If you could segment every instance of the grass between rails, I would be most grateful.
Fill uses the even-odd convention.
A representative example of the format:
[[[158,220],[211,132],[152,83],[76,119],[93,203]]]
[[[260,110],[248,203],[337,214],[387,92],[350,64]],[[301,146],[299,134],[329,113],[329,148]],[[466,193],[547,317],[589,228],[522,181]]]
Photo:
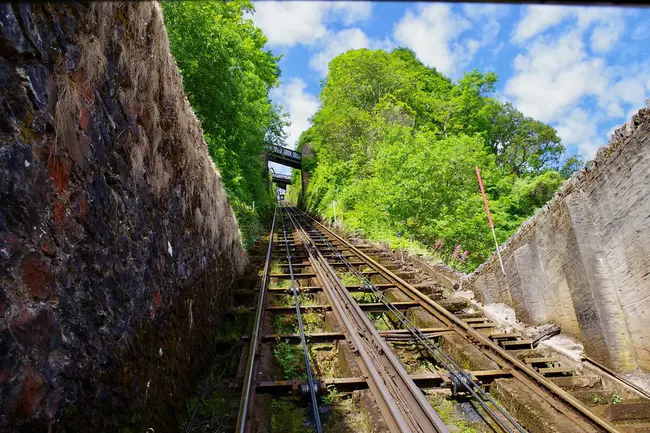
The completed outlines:
[[[358,394],[351,396],[340,393],[331,388],[326,395],[322,397],[321,403],[327,406],[327,413],[322,415],[323,429],[329,433],[370,433],[372,430],[370,417],[361,406]],[[313,433],[315,430],[312,425],[310,417],[310,409],[301,407],[297,401],[288,397],[273,399],[272,406],[271,433]]]
[[[274,355],[281,367],[284,374],[285,378],[289,380],[295,378],[306,379],[306,373],[301,345],[282,340],[278,340],[275,344],[274,349]],[[274,332],[281,334],[297,334],[299,331],[297,317],[294,315],[276,315],[273,320],[274,328]],[[323,332],[325,323],[323,315],[319,313],[305,313],[302,316],[304,330],[306,334]],[[314,345],[309,345],[310,353],[310,361],[312,361]]]
[[[481,422],[473,422],[468,420],[466,414],[464,414],[458,402],[443,394],[439,393],[432,393],[426,396],[429,401],[442,420],[446,425],[455,427],[454,431],[461,433],[479,433],[491,431],[488,426]]]
[[[337,273],[342,283],[347,286],[358,286],[362,284],[362,280],[357,276],[350,272],[339,272]]]

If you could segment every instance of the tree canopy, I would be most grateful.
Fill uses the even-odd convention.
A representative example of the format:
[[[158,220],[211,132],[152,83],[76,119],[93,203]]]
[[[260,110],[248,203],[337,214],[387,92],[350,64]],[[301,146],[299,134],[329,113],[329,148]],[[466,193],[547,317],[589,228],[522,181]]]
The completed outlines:
[[[579,157],[567,153],[554,128],[522,114],[514,106],[491,97],[498,79],[495,74],[471,71],[455,82],[421,63],[410,49],[398,48],[389,53],[381,50],[352,50],[333,59],[320,93],[321,107],[312,119],[312,126],[300,136],[299,146],[310,144],[315,154],[303,161],[303,168],[311,173],[310,187],[302,196],[309,208],[327,217],[337,216],[348,226],[372,238],[413,247],[434,247],[441,257],[466,270],[482,262],[493,248],[473,167],[481,168],[499,239],[504,240],[519,224],[550,198],[565,178],[583,163]],[[202,125],[209,152],[220,171],[241,230],[244,243],[249,245],[263,230],[259,222],[269,215],[274,195],[262,155],[267,144],[282,144],[286,116],[269,100],[269,91],[279,83],[278,57],[264,49],[266,37],[244,14],[253,10],[248,0],[236,0],[228,2],[162,2],[172,52],[183,76],[185,91]],[[301,185],[295,172],[293,186]],[[459,257],[457,245],[467,253]],[[289,195],[296,199],[299,189]]]
[[[244,18],[244,13],[252,11],[251,3],[244,0],[225,2],[163,2],[163,11],[171,50],[183,77],[184,89],[195,112],[201,123],[210,154],[219,169],[232,206],[237,217],[245,245],[250,243],[262,229],[258,221],[267,215],[274,197],[262,156],[265,143],[278,141],[285,121],[278,109],[269,101],[269,90],[279,83],[278,57],[263,49],[267,39],[251,20]]]
[[[308,191],[304,192],[308,208],[330,218],[334,216],[334,206],[338,218],[349,228],[361,231],[364,235],[396,245],[433,248],[444,259],[464,270],[471,269],[486,259],[494,247],[473,167],[480,166],[499,238],[502,242],[529,216],[550,198],[561,184],[582,161],[577,157],[568,155],[556,132],[551,126],[525,116],[513,106],[490,96],[497,82],[496,74],[471,71],[455,83],[435,70],[422,64],[409,49],[399,48],[391,52],[364,49],[348,51],[332,60],[320,95],[322,106],[312,119],[312,127],[301,136],[300,147],[308,143],[316,153],[308,168],[312,175]],[[458,244],[467,254],[453,257]]]

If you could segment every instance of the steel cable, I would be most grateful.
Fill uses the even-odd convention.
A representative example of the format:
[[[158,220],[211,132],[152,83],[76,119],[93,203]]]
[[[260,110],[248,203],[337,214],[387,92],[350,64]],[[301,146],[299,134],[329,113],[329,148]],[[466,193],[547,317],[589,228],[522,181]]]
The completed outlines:
[[[309,233],[315,234],[335,255],[362,283],[361,290],[370,289],[386,307],[400,321],[419,343],[423,345],[444,368],[456,379],[456,383],[461,385],[465,390],[469,392],[499,426],[509,433],[515,433],[485,402],[491,403],[520,433],[527,433],[510,415],[475,382],[470,375],[455,362],[434,342],[425,335],[380,292],[372,282],[359,272],[319,230],[313,228]]]
[[[308,378],[308,384],[317,433],[323,432],[317,396],[317,391],[312,374],[305,334],[303,325],[297,288],[295,282],[291,258],[284,219],[282,215],[282,207],[280,207],[280,218],[282,225],[282,229],[288,264],[291,283],[291,289],[294,299],[301,343],[303,351],[304,360]]]

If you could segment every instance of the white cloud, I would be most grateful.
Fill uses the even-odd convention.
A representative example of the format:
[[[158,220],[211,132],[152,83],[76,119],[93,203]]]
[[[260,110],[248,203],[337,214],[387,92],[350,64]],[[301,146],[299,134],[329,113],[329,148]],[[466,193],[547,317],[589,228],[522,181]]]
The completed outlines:
[[[545,122],[552,121],[562,116],[567,109],[579,102],[581,98],[590,95],[598,95],[605,91],[607,84],[603,71],[605,65],[602,59],[587,57],[579,32],[573,31],[557,39],[539,39],[532,43],[527,53],[517,55],[514,61],[515,75],[505,83],[505,93],[513,97],[516,106],[524,113]]]
[[[434,67],[442,73],[448,75],[454,72],[460,59],[466,56],[468,48],[456,42],[459,36],[470,27],[471,23],[462,17],[453,13],[448,5],[437,3],[418,7],[418,13],[408,10],[399,22],[395,25],[393,34],[396,41],[400,44],[412,49],[423,63]]]
[[[626,119],[628,120],[632,118],[633,116],[633,115],[637,114],[640,109],[643,108],[644,108],[645,104],[644,105],[636,106],[633,107],[629,109],[626,115]]]
[[[519,109],[526,114],[555,126],[565,145],[570,147],[575,146],[587,157],[593,157],[599,147],[608,141],[603,134],[609,130],[613,118],[623,118],[642,106],[649,91],[647,84],[650,79],[650,64],[645,63],[608,64],[606,59],[598,56],[609,52],[619,40],[625,28],[624,16],[629,12],[604,7],[592,8],[563,8],[559,10],[543,6],[530,6],[513,35],[513,39],[526,47],[516,57],[513,63],[515,75],[505,83],[505,92]],[[547,29],[565,21],[569,21],[559,34],[549,35],[541,34]],[[587,53],[585,41],[589,43],[592,55]],[[592,26],[593,32],[586,34]],[[535,23],[535,19],[540,17],[539,22]]]
[[[631,34],[631,38],[636,41],[646,39],[650,36],[650,22],[645,21],[637,24],[633,30]]]
[[[629,104],[632,104],[638,106],[642,105],[646,95],[646,90],[644,87],[643,78],[639,77],[633,78],[626,78],[619,81],[615,84],[613,90],[616,96],[621,100]]]
[[[558,24],[568,17],[570,13],[570,9],[563,6],[535,5],[531,5],[526,9],[526,14],[519,22],[514,32],[513,39],[515,43],[521,43],[542,32]]]
[[[612,135],[613,135],[616,130],[616,129],[620,128],[621,125],[617,124],[608,129],[608,130],[606,134],[609,139]]]
[[[370,18],[372,11],[372,5],[368,2],[334,2],[312,1],[264,1],[254,3],[256,12],[250,17],[258,27],[260,27],[268,39],[269,46],[286,46],[290,47],[299,44],[310,45],[327,36],[330,32],[327,25],[341,20],[347,26]]]
[[[493,57],[497,55],[505,46],[505,42],[503,41],[501,41],[498,45],[491,50],[491,53]]]
[[[323,76],[327,74],[329,62],[335,57],[351,49],[370,48],[370,40],[360,28],[352,28],[340,31],[328,41],[323,50],[312,56],[309,62],[309,66],[313,69],[319,72]]]
[[[491,4],[475,4],[463,4],[463,11],[464,15],[474,21],[481,19],[485,17],[502,16],[507,14],[507,8],[501,5]]]
[[[492,4],[464,4],[463,9],[465,16],[471,20],[474,24],[473,28],[479,27],[480,45],[481,46],[496,42],[496,39],[501,29],[500,21],[510,12],[509,6]]]
[[[421,61],[429,66],[435,67],[439,72],[452,77],[459,75],[475,56],[481,47],[498,42],[497,38],[501,30],[500,19],[506,16],[509,12],[508,6],[488,4],[483,5],[473,4],[467,4],[462,6],[463,15],[453,12],[450,5],[436,3],[425,6],[420,6],[413,10],[408,10],[393,29],[393,36],[397,43],[413,50]]]
[[[291,124],[285,131],[287,134],[287,146],[295,149],[295,145],[301,133],[309,127],[309,118],[319,109],[319,102],[317,97],[305,91],[307,84],[300,78],[293,77],[275,89],[271,90],[271,97],[273,101],[283,106],[284,110],[290,114]]]
[[[605,53],[611,50],[614,44],[617,42],[623,31],[623,28],[619,25],[610,22],[604,25],[597,26],[594,30],[591,37],[591,46],[593,51],[599,53]]]
[[[372,5],[370,2],[352,1],[338,1],[329,3],[333,15],[338,18],[347,26],[368,20],[371,16],[372,12]]]
[[[577,26],[581,29],[585,30],[593,23],[605,23],[614,21],[622,17],[622,12],[620,9],[609,7],[579,7],[575,8],[569,8],[574,16],[577,18]]]
[[[520,44],[534,37],[572,17],[576,19],[575,28],[582,32],[586,31],[591,24],[596,23],[607,24],[615,29],[613,31],[620,31],[617,26],[621,24],[620,18],[624,15],[621,10],[609,7],[574,7],[543,5],[531,5],[526,9],[525,14],[516,27],[512,37],[513,42]],[[597,37],[598,42],[604,43],[605,37],[599,30]]]
[[[319,2],[255,2],[254,6],[256,11],[251,18],[257,26],[261,28],[267,38],[270,45],[280,46],[284,45],[292,46],[298,43],[310,43],[324,36],[328,30],[323,22],[327,6]]]
[[[349,50],[363,48],[391,50],[393,44],[388,40],[382,41],[370,39],[360,28],[351,28],[342,30],[332,36],[325,39],[321,49],[309,59],[309,67],[317,71],[323,76],[327,75],[329,62],[335,57]]]
[[[616,101],[612,101],[612,102],[601,104],[601,108],[605,109],[608,116],[615,117],[620,117],[624,115],[624,111],[623,108],[620,103]]]
[[[594,156],[599,147],[605,143],[599,142],[597,122],[583,109],[579,108],[574,108],[565,116],[561,120],[556,126],[558,133],[562,138],[565,145],[576,145],[582,154],[590,158]]]
[[[598,96],[598,100],[599,106],[605,110],[607,114],[613,117],[624,117],[626,121],[629,117],[630,109],[634,112],[645,105],[645,101],[650,95],[650,64],[647,62],[639,64],[630,64],[623,67],[612,67],[606,68],[610,77],[610,82],[605,91]]]
[[[481,45],[479,41],[472,39],[468,39],[466,42],[467,51],[466,56],[471,59],[476,53],[480,47]]]

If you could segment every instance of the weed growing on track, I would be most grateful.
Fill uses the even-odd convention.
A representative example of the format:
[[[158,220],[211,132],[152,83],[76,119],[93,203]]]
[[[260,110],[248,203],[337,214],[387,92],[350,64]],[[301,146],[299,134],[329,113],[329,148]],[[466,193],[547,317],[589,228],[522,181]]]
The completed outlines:
[[[458,433],[479,433],[483,431],[478,429],[470,422],[464,419],[458,408],[456,403],[445,396],[438,393],[433,393],[426,396],[446,426],[455,426]],[[491,430],[484,430],[486,431],[493,431]]]
[[[307,378],[301,346],[285,341],[281,340],[276,342],[274,349],[274,355],[282,367],[284,373],[285,379],[290,380],[296,378],[303,379]]]
[[[322,403],[329,407],[329,413],[324,422],[324,430],[328,432],[337,433],[349,432],[362,433],[370,433],[372,430],[370,418],[366,411],[361,408],[359,403],[359,399],[339,392],[335,388],[330,388],[327,395],[322,398]]]
[[[380,313],[371,312],[368,316],[377,330],[380,331],[385,331],[395,329],[395,327],[386,313]]]
[[[371,292],[352,292],[351,295],[357,302],[362,303],[375,303],[379,301],[378,296],[375,294]]]
[[[358,286],[362,284],[362,283],[359,277],[350,272],[347,272],[343,273],[339,273],[338,275],[342,283],[347,286]]]
[[[297,407],[294,401],[290,397],[274,398],[271,403],[271,432],[276,433],[313,433],[314,430],[306,425],[307,418],[306,411]]]

